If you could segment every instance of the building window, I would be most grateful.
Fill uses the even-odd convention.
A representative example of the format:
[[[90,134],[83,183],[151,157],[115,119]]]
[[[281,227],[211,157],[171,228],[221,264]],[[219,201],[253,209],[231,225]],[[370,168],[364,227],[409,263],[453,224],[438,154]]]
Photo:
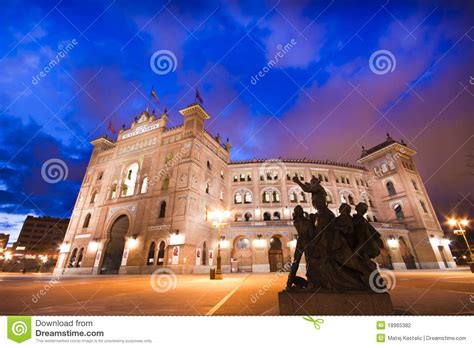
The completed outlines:
[[[244,196],[244,202],[245,204],[252,203],[252,196],[251,192],[247,191]]]
[[[280,220],[281,218],[281,216],[279,212],[274,212],[273,217],[274,220]]]
[[[88,213],[85,218],[84,220],[83,227],[84,228],[88,228],[90,223],[91,215],[92,214]]]
[[[100,172],[98,175],[97,179],[98,181],[102,180],[103,176],[103,172]]]
[[[234,203],[237,204],[241,204],[242,202],[242,194],[239,192],[237,192],[234,196]]]
[[[389,181],[386,184],[386,188],[389,196],[390,195],[395,195],[396,193],[396,192],[393,182]]]
[[[349,178],[346,178],[346,183],[349,184],[350,184],[350,182]]]
[[[269,212],[265,212],[263,215],[263,220],[266,221],[270,221],[271,219],[271,214]]]
[[[415,180],[412,180],[412,184],[414,189],[417,190],[418,190],[418,188],[417,184]]]
[[[393,208],[395,212],[396,218],[400,220],[405,218],[401,204],[397,203],[398,204],[395,204]]]
[[[205,193],[206,192],[208,194],[210,194],[210,183],[206,183]]]
[[[273,191],[272,194],[272,198],[274,203],[279,203],[280,201],[280,196],[278,192],[277,191]]]
[[[139,167],[137,163],[132,163],[126,170],[126,176],[124,177],[122,195],[126,196],[130,196],[134,194],[136,181],[137,179],[138,171]]]
[[[81,248],[79,252],[79,253],[75,267],[77,267],[77,268],[81,266],[82,261],[84,252],[84,248]]]
[[[425,201],[420,200],[420,204],[424,213],[428,213],[427,207],[426,206],[424,202]]]
[[[164,264],[165,248],[165,242],[163,241],[161,241],[159,245],[158,253],[157,258],[157,265],[162,265]]]
[[[248,212],[247,213],[246,212],[244,216],[245,220],[246,221],[251,221],[252,219],[252,214]]]
[[[224,192],[221,188],[220,195],[220,200],[224,200]]]
[[[68,266],[68,268],[73,268],[75,264],[77,253],[77,248],[74,248],[69,259]]]
[[[207,164],[207,169],[210,170],[212,169],[210,161],[208,159]]]
[[[301,202],[305,203],[307,202],[306,200],[306,196],[305,192],[301,191]]]
[[[240,176],[240,180],[241,182],[245,181],[245,177],[246,178],[244,173],[241,173]]]
[[[166,201],[162,201],[160,205],[159,218],[163,218],[165,217],[166,209]]]
[[[250,174],[248,174],[247,177],[247,181],[250,181],[248,182],[252,181],[252,178]]]
[[[354,199],[352,195],[350,193],[348,196],[348,201],[350,205],[355,205]]]
[[[152,265],[154,264],[155,250],[155,242],[152,242],[150,245],[148,254],[147,259],[147,267],[148,265]]]
[[[110,198],[111,199],[115,199],[117,195],[117,184],[113,184],[111,189]]]
[[[237,240],[236,244],[236,248],[240,250],[246,250],[250,248],[250,243],[249,239],[245,238],[240,238],[242,239]]]
[[[373,217],[373,221],[376,222],[378,221],[375,215]]]
[[[235,182],[239,181],[238,180],[238,176],[236,175],[234,175],[233,180]]]
[[[98,192],[96,191],[92,194],[90,203],[95,203],[97,200]]]
[[[270,201],[270,195],[268,191],[264,191],[262,195],[262,202],[265,203],[269,203]]]
[[[291,193],[290,191],[290,201],[291,203],[295,203],[298,202],[297,195],[296,191],[292,191]]]
[[[145,177],[142,182],[141,193],[143,194],[147,192],[148,188],[148,177]]]
[[[224,179],[224,172],[222,169],[220,172],[221,179]]]
[[[234,216],[234,221],[237,222],[242,221],[242,215],[240,213],[236,213]]]

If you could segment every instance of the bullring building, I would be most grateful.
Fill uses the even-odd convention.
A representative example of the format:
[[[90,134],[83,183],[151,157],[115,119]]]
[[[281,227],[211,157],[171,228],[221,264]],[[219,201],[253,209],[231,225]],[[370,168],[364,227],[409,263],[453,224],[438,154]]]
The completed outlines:
[[[224,272],[272,272],[280,269],[291,260],[296,242],[296,231],[292,223],[292,211],[296,205],[302,205],[307,212],[314,212],[309,195],[303,192],[291,179],[295,176],[308,182],[312,176],[318,177],[326,190],[329,207],[336,215],[339,205],[344,202],[354,207],[360,201],[368,203],[367,218],[382,235],[385,245],[376,261],[381,267],[393,269],[448,268],[456,266],[436,215],[413,158],[415,151],[402,142],[395,141],[388,134],[385,141],[369,149],[364,149],[356,164],[345,164],[327,161],[291,159],[230,161],[231,144],[222,142],[219,136],[214,137],[205,130],[205,123],[210,117],[200,104],[195,103],[181,110],[184,121],[181,126],[167,128],[168,117],[166,113],[158,117],[145,111],[137,116],[129,129],[121,128],[116,141],[105,136],[92,141],[94,149],[74,208],[55,271],[59,274],[143,274],[165,267],[177,273],[206,273],[216,263],[217,231],[209,213],[217,209],[230,211],[230,217],[221,228],[222,267]]]

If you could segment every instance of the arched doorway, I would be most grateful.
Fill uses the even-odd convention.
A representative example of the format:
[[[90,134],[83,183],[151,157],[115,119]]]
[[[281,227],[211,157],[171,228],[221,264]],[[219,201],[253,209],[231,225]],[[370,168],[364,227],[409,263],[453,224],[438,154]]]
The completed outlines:
[[[164,264],[165,252],[165,242],[163,241],[161,241],[159,245],[157,259],[157,265],[162,265]]]
[[[235,239],[232,252],[232,259],[237,262],[237,267],[240,272],[252,272],[252,251],[249,239],[242,236]]]
[[[101,269],[101,274],[117,274],[121,265],[121,262],[124,250],[125,242],[125,237],[128,231],[129,225],[129,220],[126,215],[122,215],[114,221],[108,233],[108,240],[105,251]]]
[[[400,253],[405,264],[407,269],[417,269],[415,259],[403,237],[399,237],[399,241]]]
[[[380,268],[391,269],[393,269],[392,260],[391,262],[391,257],[386,247],[384,242],[383,245],[381,249],[380,250],[380,255],[376,257],[375,261],[378,263]]]
[[[283,258],[282,243],[279,237],[275,236],[273,236],[270,240],[269,258],[270,272],[276,272],[282,269],[283,267]]]

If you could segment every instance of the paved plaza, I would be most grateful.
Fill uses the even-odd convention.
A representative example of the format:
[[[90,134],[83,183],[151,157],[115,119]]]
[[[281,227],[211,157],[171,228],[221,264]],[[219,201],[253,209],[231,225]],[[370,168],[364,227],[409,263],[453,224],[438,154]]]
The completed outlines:
[[[224,274],[224,280],[211,280],[205,275],[170,275],[84,276],[65,276],[60,278],[43,274],[22,274],[0,273],[0,315],[20,314],[25,315],[278,315],[277,293],[285,286],[287,273],[268,273],[264,274],[252,273]],[[429,315],[427,314],[448,315],[474,314],[474,275],[467,269],[446,271],[405,271],[395,272],[396,282],[394,289],[390,292],[396,314]],[[356,303],[352,314],[359,314]]]

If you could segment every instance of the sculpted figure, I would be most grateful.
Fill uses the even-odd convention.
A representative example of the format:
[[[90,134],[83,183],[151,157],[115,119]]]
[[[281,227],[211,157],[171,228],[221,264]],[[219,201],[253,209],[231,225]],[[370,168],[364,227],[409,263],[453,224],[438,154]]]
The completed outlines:
[[[309,258],[308,256],[312,248],[308,248],[312,239],[314,236],[314,226],[311,222],[311,220],[306,217],[303,208],[299,205],[295,207],[293,215],[294,225],[298,233],[297,243],[296,245],[293,262],[292,263],[290,273],[287,282],[287,288],[291,288],[295,281],[296,274],[302,257],[303,253],[305,254],[306,264],[308,268],[309,262]],[[308,280],[312,279],[308,274]]]

